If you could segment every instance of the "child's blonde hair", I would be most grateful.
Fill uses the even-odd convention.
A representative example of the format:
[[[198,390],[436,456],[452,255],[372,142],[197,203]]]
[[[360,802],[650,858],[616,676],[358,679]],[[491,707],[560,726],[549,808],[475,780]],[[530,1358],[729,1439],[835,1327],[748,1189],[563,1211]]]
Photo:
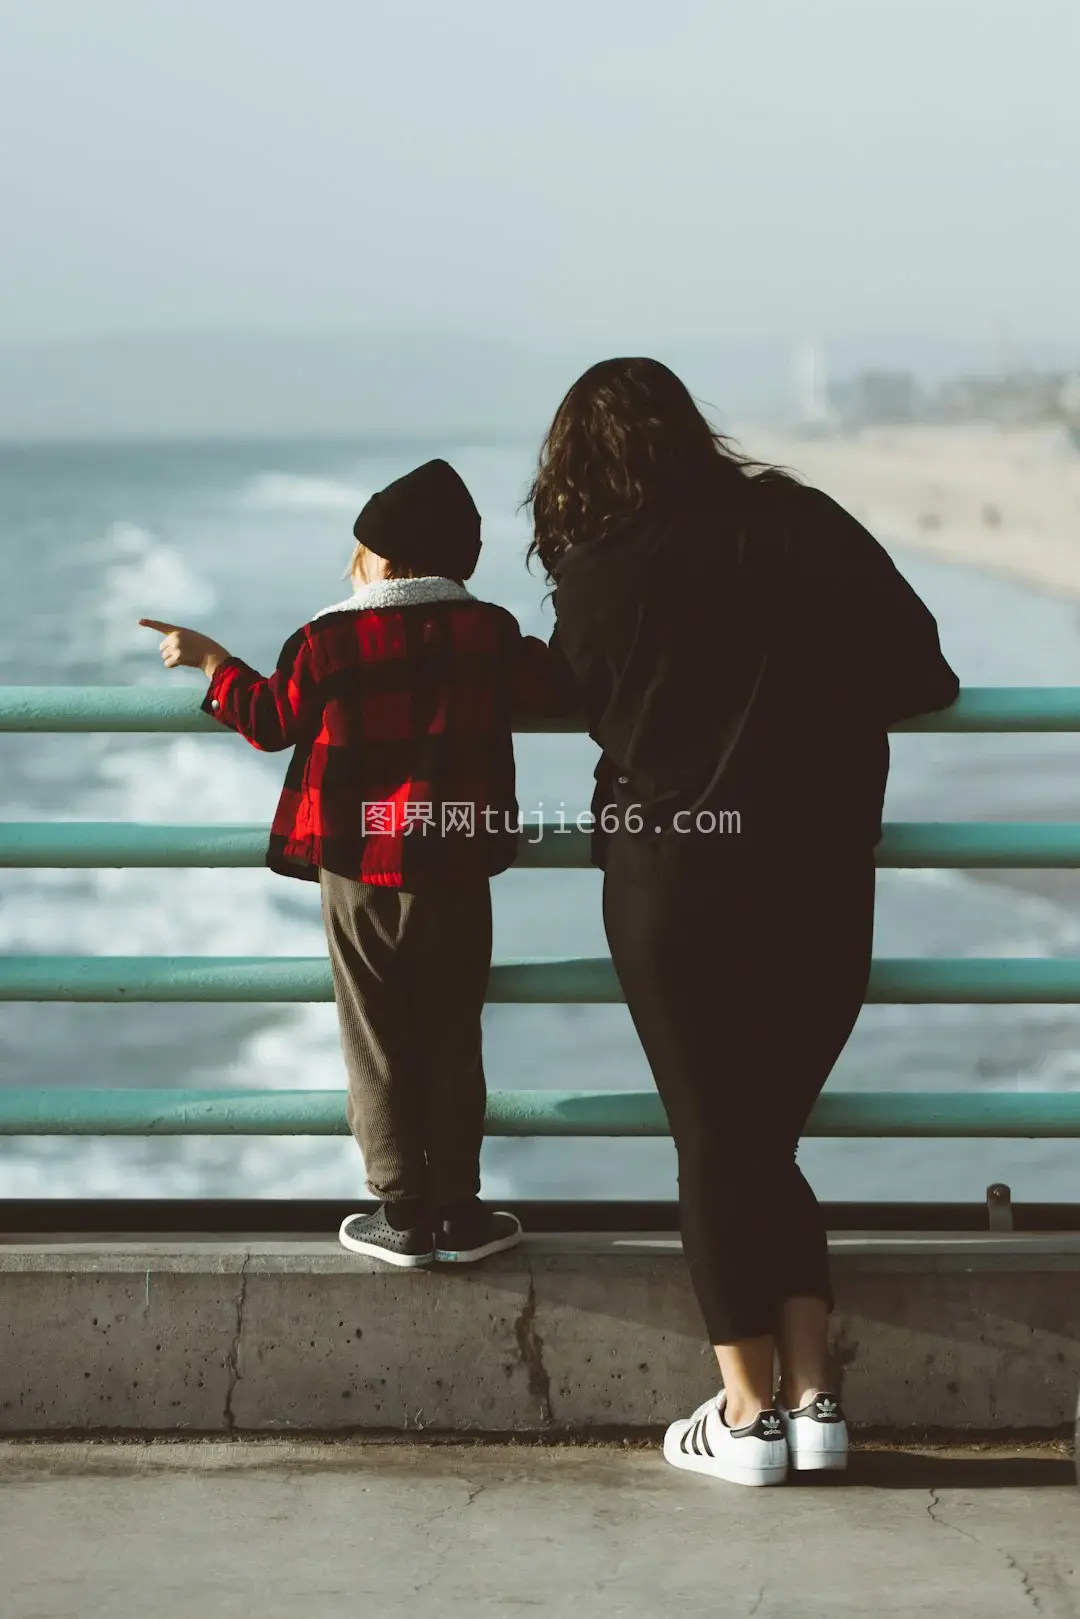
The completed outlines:
[[[384,577],[388,580],[400,580],[421,577],[415,570],[404,565],[387,561],[386,570]],[[342,578],[355,579],[357,566],[363,556],[374,554],[358,540],[354,546],[354,550],[348,568]],[[459,579],[457,583],[464,583]]]
[[[348,567],[343,577],[347,579],[355,578],[358,564],[363,557],[372,554],[368,548],[356,541]],[[387,562],[386,579],[401,579],[417,577],[414,570]]]

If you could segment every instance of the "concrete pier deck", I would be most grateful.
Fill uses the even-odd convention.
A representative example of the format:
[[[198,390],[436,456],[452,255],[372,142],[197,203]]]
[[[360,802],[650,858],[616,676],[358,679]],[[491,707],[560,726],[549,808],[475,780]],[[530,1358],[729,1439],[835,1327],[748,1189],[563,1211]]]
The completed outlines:
[[[769,1619],[843,1619],[854,1615],[1067,1619],[1080,1613],[1080,1501],[1065,1448],[859,1451],[847,1476],[765,1490],[741,1489],[674,1472],[653,1447],[432,1444],[262,1440],[201,1444],[0,1442],[0,1584],[4,1619],[241,1619],[352,1619],[367,1613],[412,1619],[533,1614],[570,1619],[653,1619],[664,1613]]]

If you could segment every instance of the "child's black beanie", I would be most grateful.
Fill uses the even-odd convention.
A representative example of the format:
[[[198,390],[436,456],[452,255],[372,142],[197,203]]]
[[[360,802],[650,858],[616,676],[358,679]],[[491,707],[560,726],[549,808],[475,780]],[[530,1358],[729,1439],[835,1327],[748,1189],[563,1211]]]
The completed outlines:
[[[480,515],[464,482],[446,460],[433,459],[401,477],[370,498],[354,522],[355,539],[378,556],[418,574],[466,579],[474,572],[480,553]]]

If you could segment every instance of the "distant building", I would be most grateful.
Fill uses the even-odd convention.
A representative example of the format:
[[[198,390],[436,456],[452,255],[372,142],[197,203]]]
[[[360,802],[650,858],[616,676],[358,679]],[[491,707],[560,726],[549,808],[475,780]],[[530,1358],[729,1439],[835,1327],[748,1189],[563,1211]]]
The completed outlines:
[[[1062,374],[1030,370],[963,376],[941,383],[932,400],[932,413],[938,420],[982,420],[1008,425],[1034,424],[1059,418],[1061,389],[1064,379]]]
[[[1080,451],[1080,370],[1066,377],[1059,391],[1058,402],[1062,418],[1076,448]]]
[[[833,405],[845,426],[853,427],[910,422],[922,414],[923,396],[916,378],[910,372],[874,369],[858,373],[838,384],[833,393]]]
[[[986,422],[1009,427],[1047,423],[1063,423],[1080,448],[1080,373],[1020,370],[964,375],[945,379],[933,387],[925,387],[909,372],[873,369],[839,380],[830,391],[831,412],[845,429],[910,422]]]
[[[831,407],[827,363],[824,349],[819,343],[809,340],[802,343],[796,351],[794,361],[797,419],[800,429],[809,433],[827,432],[835,423],[835,416]]]

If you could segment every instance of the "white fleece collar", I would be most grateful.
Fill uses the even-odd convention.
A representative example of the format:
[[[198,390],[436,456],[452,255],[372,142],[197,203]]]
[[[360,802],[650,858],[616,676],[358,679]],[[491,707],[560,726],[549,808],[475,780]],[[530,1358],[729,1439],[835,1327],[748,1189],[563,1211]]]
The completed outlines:
[[[359,587],[350,598],[327,607],[313,616],[317,618],[330,613],[401,607],[423,603],[469,601],[474,599],[468,590],[456,581],[438,576],[423,577],[381,581]]]

